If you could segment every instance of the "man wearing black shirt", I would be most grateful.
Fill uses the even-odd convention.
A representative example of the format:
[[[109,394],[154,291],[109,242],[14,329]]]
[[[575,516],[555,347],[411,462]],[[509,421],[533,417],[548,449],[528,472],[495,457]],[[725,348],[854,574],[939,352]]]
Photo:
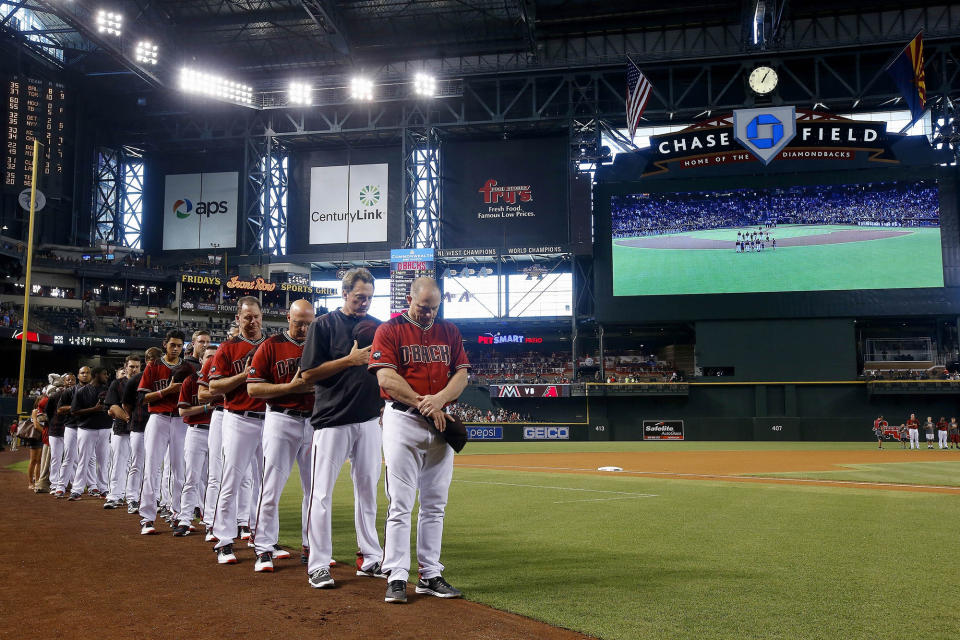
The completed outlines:
[[[383,554],[376,529],[377,489],[381,468],[381,431],[378,423],[382,404],[376,377],[367,371],[371,346],[359,347],[353,331],[361,321],[379,322],[367,315],[374,294],[374,278],[366,268],[356,268],[347,272],[342,281],[343,307],[319,317],[309,327],[300,363],[303,380],[314,383],[315,398],[311,421],[314,430],[312,460],[313,472],[309,516],[307,528],[310,551],[308,566],[309,584],[316,588],[334,586],[328,567],[332,555],[331,520],[331,501],[334,484],[344,462],[349,456],[355,497],[355,523],[358,545],[357,576],[385,577],[380,570]]]
[[[123,394],[126,385],[130,378],[140,372],[140,360],[139,356],[131,354],[126,359],[123,370],[123,377],[118,378],[111,382],[105,401],[108,408],[108,413],[113,419],[113,431],[110,439],[111,461],[111,470],[107,500],[104,504],[104,509],[114,509],[123,504],[130,459],[130,433],[128,424],[129,416],[123,409],[122,404]]]
[[[73,479],[70,500],[79,500],[85,488],[91,485],[90,496],[101,497],[106,490],[106,471],[108,462],[109,440],[109,430],[113,422],[108,414],[105,399],[108,389],[109,371],[103,367],[96,367],[91,373],[91,382],[78,390],[74,395],[71,405],[71,413],[77,418],[79,455],[76,474]],[[99,471],[95,472],[94,459],[99,466]]]
[[[60,471],[62,464],[64,451],[65,421],[65,412],[59,412],[60,399],[68,386],[72,387],[75,382],[74,376],[68,374],[60,379],[55,393],[49,397],[47,411],[49,422],[49,437],[51,458],[50,465],[50,482],[51,486],[50,493],[56,495],[60,487]]]
[[[91,371],[90,367],[84,366],[79,369],[77,377],[70,376],[70,380],[76,380],[74,384],[65,389],[58,404],[58,412],[64,416],[64,452],[58,482],[58,490],[55,495],[59,498],[64,497],[68,488],[76,473],[78,452],[77,419],[71,412],[71,406],[74,395],[84,385],[90,382]]]
[[[127,512],[131,514],[138,512],[145,459],[144,433],[147,420],[149,415],[144,393],[138,391],[139,386],[142,375],[142,370],[130,378],[124,388],[122,400],[122,408],[130,417],[129,423],[130,437],[130,460],[125,492],[128,506]],[[156,347],[151,347],[145,351],[145,366],[163,355],[162,351]]]

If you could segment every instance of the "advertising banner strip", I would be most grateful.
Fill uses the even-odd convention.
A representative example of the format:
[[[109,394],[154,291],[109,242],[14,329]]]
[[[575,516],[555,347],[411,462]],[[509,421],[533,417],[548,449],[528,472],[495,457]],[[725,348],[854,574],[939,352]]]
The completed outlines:
[[[570,384],[506,384],[504,385],[490,385],[489,389],[491,397],[502,398],[531,398],[570,397]]]

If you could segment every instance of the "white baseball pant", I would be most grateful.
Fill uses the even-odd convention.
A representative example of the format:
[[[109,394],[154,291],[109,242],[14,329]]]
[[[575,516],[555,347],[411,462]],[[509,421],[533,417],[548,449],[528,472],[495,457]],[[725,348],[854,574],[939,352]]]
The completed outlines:
[[[312,476],[312,487],[308,520],[308,534],[310,551],[308,573],[327,566],[332,558],[332,534],[331,501],[336,480],[345,461],[349,458],[354,489],[355,523],[358,548],[358,568],[366,569],[383,560],[383,549],[380,544],[376,527],[377,505],[377,489],[382,465],[381,444],[381,431],[378,417],[365,422],[327,427],[313,431]]]
[[[58,478],[59,480],[58,491],[66,491],[67,487],[73,480],[75,474],[78,454],[78,444],[77,427],[72,428],[65,428],[64,441],[64,448],[63,459]]]
[[[143,482],[140,497],[139,513],[141,517],[141,524],[155,521],[157,512],[157,497],[159,493],[162,475],[161,466],[165,453],[169,450],[170,454],[171,480],[174,492],[178,495],[182,488],[183,478],[183,457],[186,426],[179,416],[169,416],[152,413],[147,422],[144,437],[145,461]],[[174,508],[174,516],[179,515]]]
[[[173,512],[171,494],[172,484],[170,454],[169,446],[164,457],[162,467],[162,478],[160,486],[160,491],[159,495],[160,505],[165,506]]]
[[[187,429],[184,447],[185,474],[179,509],[179,524],[190,525],[192,521],[194,508],[198,507],[203,508],[203,478],[208,451],[208,429],[190,425]]]
[[[919,430],[915,428],[909,428],[908,431],[910,442],[910,448],[912,449],[914,448],[919,449]]]
[[[130,450],[130,434],[118,435],[113,433],[110,439],[111,451],[111,467],[108,500],[123,500],[125,496],[126,483],[129,470]]]
[[[109,457],[109,429],[78,429],[78,460],[76,472],[73,479],[71,493],[82,494],[87,487],[103,492],[107,490],[106,474]]]
[[[128,475],[127,477],[125,494],[128,501],[138,501],[142,491],[143,477],[143,473],[145,462],[145,432],[131,432],[129,444],[130,446],[130,455]]]
[[[420,502],[417,527],[417,556],[420,578],[428,579],[441,575],[444,568],[440,561],[444,513],[453,471],[453,450],[438,431],[422,417],[393,409],[388,401],[383,414],[383,448],[386,467],[386,489],[389,501],[382,569],[389,574],[389,581],[408,579],[410,563],[410,520],[418,489]]]
[[[263,478],[255,527],[256,533],[254,538],[256,553],[272,552],[278,541],[279,529],[279,503],[282,492],[289,478],[294,460],[298,463],[303,495],[301,510],[301,522],[302,544],[307,545],[307,522],[311,481],[310,476],[310,461],[313,433],[309,418],[291,416],[280,412],[268,410],[264,419],[262,445],[263,451]]]
[[[238,508],[243,510],[244,505],[239,504],[243,477],[248,474],[251,468],[258,469],[256,458],[260,456],[263,427],[263,419],[232,413],[228,411],[223,419],[222,434],[223,467],[214,523],[214,536],[218,539],[217,548],[231,544],[237,535],[238,515]]]
[[[256,523],[263,468],[262,453],[262,442],[258,447],[253,462],[244,474],[242,479],[239,493],[237,497],[238,503],[237,522],[239,526],[250,526]]]
[[[203,522],[208,528],[212,528],[215,514],[222,470],[222,425],[225,412],[222,408],[214,411],[211,416],[210,428],[208,434],[208,473],[204,503],[202,508],[204,517]]]
[[[947,437],[948,432],[944,430],[938,430],[938,446],[940,449],[944,449],[948,448]]]
[[[59,487],[59,479],[62,463],[62,459],[64,451],[64,437],[51,436],[48,438],[50,446],[50,485],[52,490],[56,491]]]

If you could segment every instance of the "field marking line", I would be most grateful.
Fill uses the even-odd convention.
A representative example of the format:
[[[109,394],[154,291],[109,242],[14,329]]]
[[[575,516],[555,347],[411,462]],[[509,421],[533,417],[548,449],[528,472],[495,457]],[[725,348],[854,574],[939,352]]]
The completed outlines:
[[[452,482],[457,482],[475,484],[494,485],[515,487],[545,489],[571,491],[587,492],[609,494],[616,494],[625,497],[616,499],[658,497],[658,494],[653,494],[629,492],[605,490],[599,490],[583,488],[538,485],[484,481],[478,481],[457,479]]]
[[[585,468],[550,467],[515,465],[479,465],[460,464],[456,466],[464,467],[548,471],[564,471],[625,474],[665,477],[730,480],[770,481],[780,483],[804,483],[834,485],[871,486],[895,488],[930,489],[960,492],[960,487],[955,486],[863,481],[793,478],[795,477],[744,475],[704,474],[658,471],[634,471],[626,470],[618,472],[599,472],[595,469]]]
[[[656,497],[652,495],[639,495],[637,496],[626,496],[607,498],[586,499],[559,501],[554,501],[553,504],[581,503],[586,502],[606,501],[623,500],[634,499],[648,497]]]

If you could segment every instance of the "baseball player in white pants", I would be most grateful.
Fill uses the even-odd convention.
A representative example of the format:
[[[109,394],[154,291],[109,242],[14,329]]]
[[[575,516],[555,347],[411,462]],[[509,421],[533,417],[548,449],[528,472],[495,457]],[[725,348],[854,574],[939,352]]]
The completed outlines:
[[[432,278],[417,278],[412,284],[407,300],[410,310],[379,326],[373,343],[369,368],[376,372],[382,396],[386,402],[383,415],[383,447],[386,466],[386,487],[390,502],[387,518],[383,570],[390,575],[385,602],[406,603],[406,585],[410,564],[410,519],[418,488],[420,493],[420,506],[417,527],[417,557],[420,572],[415,592],[443,598],[460,598],[461,593],[444,580],[440,561],[443,521],[453,466],[453,451],[440,433],[447,427],[443,407],[457,399],[466,386],[469,363],[463,349],[460,331],[452,324],[435,317],[440,304],[440,290]]]
[[[286,332],[266,338],[257,350],[252,360],[247,378],[247,391],[250,396],[267,402],[262,441],[263,455],[263,473],[254,540],[257,557],[254,570],[258,572],[273,572],[273,560],[289,557],[290,553],[278,545],[279,527],[279,501],[290,474],[295,459],[298,463],[303,494],[301,509],[301,538],[303,546],[307,546],[307,523],[310,489],[310,459],[313,430],[308,420],[313,406],[313,385],[300,378],[300,360],[307,331],[315,316],[313,304],[306,300],[296,300],[287,313],[288,327]]]
[[[143,484],[139,500],[139,513],[141,517],[141,535],[152,535],[157,533],[154,523],[157,515],[157,497],[160,492],[162,461],[169,450],[173,489],[179,495],[183,479],[183,447],[186,427],[176,410],[181,384],[173,381],[174,370],[181,366],[182,361],[179,357],[183,347],[184,335],[180,330],[172,330],[167,333],[163,345],[165,352],[163,357],[148,364],[139,382],[139,390],[145,392],[144,400],[148,403],[150,415],[145,427],[144,440],[145,458]]]
[[[126,487],[129,470],[130,450],[129,414],[123,409],[123,393],[130,380],[140,372],[140,361],[139,356],[132,355],[127,357],[124,366],[124,377],[112,382],[105,402],[109,406],[108,413],[113,419],[113,432],[110,439],[111,455],[111,467],[107,500],[104,505],[104,509],[113,509],[123,504],[126,494]]]
[[[243,477],[251,468],[258,469],[262,452],[261,448],[265,402],[249,397],[246,388],[247,378],[254,353],[265,339],[261,330],[262,316],[259,300],[250,295],[239,298],[236,320],[240,329],[240,335],[221,344],[216,353],[209,375],[209,392],[224,395],[226,412],[222,427],[222,445],[223,467],[214,523],[214,535],[216,539],[217,561],[221,564],[237,564],[237,559],[233,552],[233,542],[237,534],[237,519],[238,493]]]
[[[76,472],[78,452],[77,418],[72,413],[72,400],[78,390],[90,382],[91,370],[87,365],[79,369],[76,378],[76,383],[64,390],[57,410],[64,409],[64,423],[65,427],[64,440],[64,452],[59,475],[59,483],[57,497],[63,497]]]
[[[911,414],[907,422],[908,431],[910,446],[910,450],[915,449],[919,450],[919,423],[916,418],[915,414]]]
[[[358,548],[356,566],[356,575],[381,578],[386,577],[382,570],[383,552],[376,528],[377,490],[382,464],[379,416],[381,402],[376,378],[366,370],[373,334],[380,321],[367,315],[374,293],[374,278],[366,268],[350,269],[341,280],[342,307],[320,317],[310,326],[301,358],[304,379],[314,384],[315,399],[311,421],[313,429],[312,480],[308,528],[310,555],[308,563],[308,583],[315,588],[331,587],[335,583],[326,566],[332,554],[331,501],[336,480],[345,461],[349,456],[354,490],[355,524]]]
[[[179,518],[173,536],[185,536],[196,530],[192,523],[194,510],[203,503],[203,477],[206,470],[206,463],[208,452],[208,433],[212,410],[208,403],[200,403],[198,397],[198,374],[192,374],[185,379],[181,388],[178,407],[180,414],[188,425],[184,448],[185,470],[185,478],[179,506]],[[198,355],[205,360],[212,359],[215,348],[205,348],[205,352]]]
[[[92,496],[99,497],[107,492],[107,468],[109,457],[109,436],[112,420],[107,414],[107,407],[104,403],[107,392],[108,371],[101,366],[93,370],[90,384],[86,385],[75,393],[71,405],[71,413],[78,418],[78,456],[77,469],[73,479],[70,500],[78,500],[86,487],[94,487],[89,491]]]

